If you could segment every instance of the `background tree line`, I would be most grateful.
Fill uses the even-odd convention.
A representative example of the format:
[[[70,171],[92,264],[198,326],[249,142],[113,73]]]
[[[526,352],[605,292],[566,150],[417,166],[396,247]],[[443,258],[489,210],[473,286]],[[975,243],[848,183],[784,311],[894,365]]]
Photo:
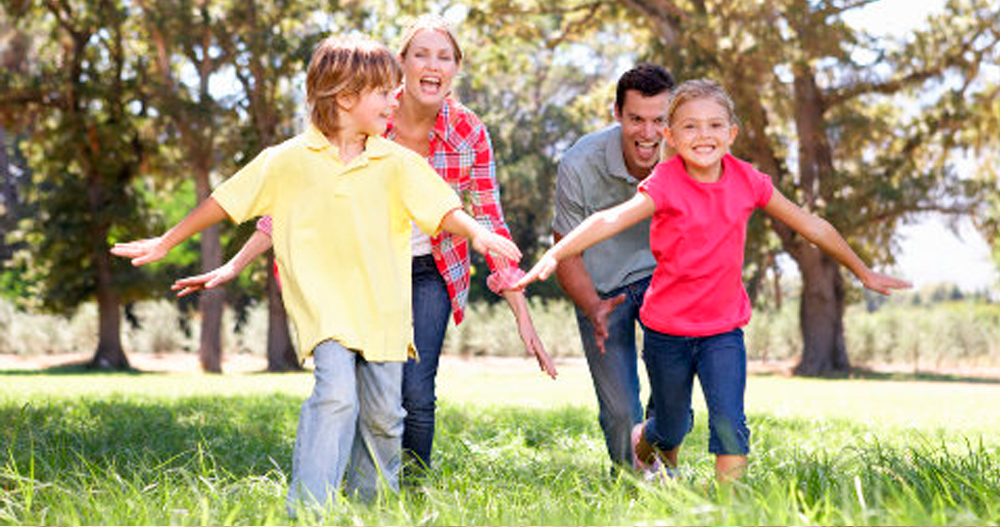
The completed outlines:
[[[680,79],[708,76],[720,81],[735,99],[742,130],[735,152],[773,176],[781,191],[832,222],[868,262],[891,263],[896,228],[923,211],[972,217],[995,246],[1000,223],[995,129],[1000,122],[1000,12],[989,0],[948,1],[943,12],[900,41],[875,38],[845,23],[845,14],[872,1],[743,0],[639,1],[494,1],[383,3],[325,0],[234,2],[219,0],[43,0],[3,0],[0,15],[0,125],[3,210],[0,216],[3,294],[30,308],[69,312],[84,301],[97,301],[101,333],[92,364],[107,369],[129,365],[120,340],[120,320],[135,300],[167,295],[171,278],[214,268],[234,253],[254,227],[208,231],[151,270],[139,271],[107,255],[115,240],[149,235],[176,221],[219,182],[264,147],[288,138],[301,128],[304,69],[314,44],[330,33],[359,31],[394,45],[407,16],[435,10],[457,20],[467,57],[455,94],[483,118],[492,135],[506,216],[529,264],[548,241],[553,177],[559,156],[578,136],[609,122],[614,79],[622,69],[642,59],[665,65]],[[747,282],[756,303],[774,298],[765,288],[779,253],[789,253],[802,274],[802,358],[797,372],[810,376],[849,370],[843,323],[845,303],[861,297],[830,258],[780,225],[755,216],[748,248]],[[269,301],[268,365],[273,371],[297,368],[271,266],[263,262],[226,290],[199,296],[201,361],[205,371],[220,371],[220,326],[223,303],[240,306],[265,295]],[[559,289],[550,282],[532,293],[556,296]],[[478,276],[473,298],[489,298]]]

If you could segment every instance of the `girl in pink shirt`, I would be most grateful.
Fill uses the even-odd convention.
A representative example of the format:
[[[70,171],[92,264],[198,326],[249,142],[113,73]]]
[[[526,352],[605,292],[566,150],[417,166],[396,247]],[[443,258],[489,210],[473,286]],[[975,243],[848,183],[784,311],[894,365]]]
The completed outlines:
[[[751,305],[741,280],[747,220],[758,207],[825,251],[852,271],[867,288],[883,294],[910,284],[870,270],[829,223],[799,208],[774,188],[769,177],[728,153],[738,133],[732,100],[716,82],[705,80],[683,82],[671,96],[665,140],[678,154],[657,166],[630,201],[592,215],[550,249],[518,284],[520,288],[537,279],[545,279],[556,269],[559,260],[578,253],[651,216],[650,245],[657,263],[640,315],[644,328],[644,354],[656,415],[633,429],[634,465],[644,471],[665,462],[668,472],[676,466],[679,447],[692,425],[691,395],[694,376],[698,376],[708,406],[710,435],[709,450],[716,455],[716,476],[721,482],[739,478],[745,469],[750,435],[743,409],[747,357],[741,328],[751,319]]]

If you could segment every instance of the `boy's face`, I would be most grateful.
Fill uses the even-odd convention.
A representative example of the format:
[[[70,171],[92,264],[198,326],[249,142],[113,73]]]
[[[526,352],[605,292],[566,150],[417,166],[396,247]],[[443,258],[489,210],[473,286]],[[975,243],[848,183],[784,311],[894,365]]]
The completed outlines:
[[[738,127],[732,122],[726,109],[716,100],[709,98],[701,98],[685,102],[675,109],[670,126],[665,131],[665,136],[669,145],[684,159],[686,167],[691,174],[713,171],[720,167],[723,156],[728,153],[738,133]]]
[[[659,160],[659,150],[663,130],[666,125],[668,105],[670,95],[669,90],[655,96],[647,97],[637,90],[627,90],[620,109],[616,108],[615,116],[621,125],[622,135],[622,148],[627,169],[632,176],[641,179],[646,178]]]
[[[384,133],[389,122],[398,106],[398,102],[393,95],[391,87],[382,87],[374,89],[370,89],[350,98],[347,107],[343,108],[344,117],[343,121],[345,128],[351,127],[358,132],[368,135],[380,135]]]

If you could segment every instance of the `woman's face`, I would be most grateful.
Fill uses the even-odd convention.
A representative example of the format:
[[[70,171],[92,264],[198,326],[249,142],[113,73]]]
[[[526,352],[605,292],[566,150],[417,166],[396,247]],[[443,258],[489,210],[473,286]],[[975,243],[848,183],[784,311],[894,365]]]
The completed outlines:
[[[414,98],[423,105],[440,105],[451,90],[452,82],[460,67],[452,43],[446,34],[435,30],[421,29],[414,35],[405,54],[401,59],[403,71],[404,95]]]

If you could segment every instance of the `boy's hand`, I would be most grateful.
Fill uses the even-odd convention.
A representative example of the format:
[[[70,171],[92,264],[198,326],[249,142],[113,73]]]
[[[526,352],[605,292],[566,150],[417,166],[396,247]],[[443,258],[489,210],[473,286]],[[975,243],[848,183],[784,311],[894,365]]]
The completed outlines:
[[[162,259],[167,253],[167,249],[163,246],[162,237],[157,237],[129,242],[115,244],[110,251],[113,255],[128,258],[130,258],[133,266],[141,266]]]
[[[558,265],[558,261],[547,251],[541,258],[514,286],[515,289],[522,290],[531,283],[537,280],[546,280],[556,269]]]
[[[485,255],[490,251],[497,253],[514,262],[519,262],[522,256],[521,252],[514,242],[498,234],[482,229],[471,239],[473,248],[478,252]]]
[[[232,264],[227,263],[209,272],[176,280],[170,289],[177,292],[176,297],[182,297],[200,290],[205,290],[212,289],[232,280],[239,274]]]
[[[890,276],[875,272],[870,272],[862,281],[864,286],[869,289],[885,295],[891,295],[892,290],[897,289],[908,289],[912,287],[911,283]]]

